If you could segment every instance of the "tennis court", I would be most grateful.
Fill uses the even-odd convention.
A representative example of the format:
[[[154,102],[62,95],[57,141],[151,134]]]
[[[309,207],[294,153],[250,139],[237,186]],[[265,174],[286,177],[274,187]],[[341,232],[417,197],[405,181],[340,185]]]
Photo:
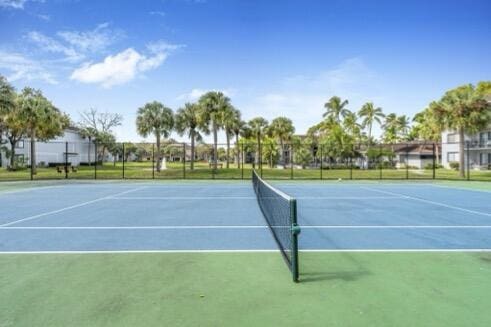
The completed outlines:
[[[123,326],[148,325],[219,326],[223,325],[342,326],[489,326],[491,254],[490,190],[461,189],[457,184],[426,183],[274,182],[270,184],[296,199],[297,217],[302,232],[298,235],[300,283],[294,283],[263,214],[285,216],[284,201],[276,206],[276,195],[258,192],[264,201],[262,211],[251,182],[202,181],[198,182],[81,182],[45,184],[6,184],[0,196],[0,299],[0,316],[6,325],[90,326],[119,325]],[[275,220],[271,225],[282,241],[291,236],[290,226],[277,225]]]
[[[1,213],[0,220],[0,252],[101,251],[266,251],[277,250],[277,246],[261,213],[251,182],[139,183],[109,183],[79,183],[55,185],[1,193],[0,198]],[[371,251],[416,250],[491,250],[491,204],[489,192],[446,187],[428,183],[317,183],[313,182],[295,183],[275,182],[274,186],[297,199],[298,222],[301,227],[299,242],[300,251],[337,251],[346,250]]]

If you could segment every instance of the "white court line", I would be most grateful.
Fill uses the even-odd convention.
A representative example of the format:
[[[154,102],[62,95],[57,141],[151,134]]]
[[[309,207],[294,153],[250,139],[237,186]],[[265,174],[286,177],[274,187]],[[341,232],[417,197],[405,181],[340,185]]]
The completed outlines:
[[[298,200],[299,198],[300,200],[304,199],[308,200],[312,199],[315,200],[324,200],[322,199],[331,200],[350,200],[381,199],[389,199],[400,198],[400,196],[307,196],[305,197],[294,197]]]
[[[362,188],[371,191],[387,194],[398,196],[402,198],[404,198],[422,202],[448,208],[474,214],[486,216],[491,217],[491,213],[488,213],[472,210],[446,204],[434,201],[427,200],[420,198],[410,196],[400,193],[385,191],[368,187],[360,187]]]
[[[18,223],[46,216],[48,215],[62,212],[87,205],[105,200],[106,200],[112,196],[116,195],[114,195],[108,196],[89,201],[56,210],[43,213],[31,216],[10,222],[0,225],[0,227],[5,227]],[[129,190],[116,194],[117,195],[121,195],[140,190],[147,187],[142,186],[144,187],[141,187]]]
[[[257,249],[253,250],[249,249],[214,250],[209,250],[97,250],[89,251],[91,250],[55,251],[0,251],[0,255],[33,254],[150,254],[154,253],[167,254],[180,253],[184,254],[203,253],[276,253],[280,251],[276,249]],[[364,253],[422,253],[429,252],[442,253],[465,252],[491,252],[491,249],[481,248],[473,248],[469,249],[300,249],[299,252],[304,253],[320,253],[324,252],[329,253],[343,252]]]
[[[0,230],[166,230],[195,229],[268,229],[269,227],[265,225],[192,225],[188,226],[184,225],[182,226],[12,226],[0,227]],[[301,226],[301,229],[490,229],[491,225],[307,225]],[[273,226],[273,228],[291,228],[288,226]]]
[[[236,199],[247,200],[256,200],[256,197],[240,196],[202,196],[192,197],[194,196],[182,197],[171,196],[165,197],[129,197],[113,196],[107,199],[114,200],[232,200]]]
[[[9,190],[6,191],[0,190],[0,196],[5,195],[18,193],[22,193],[29,192],[37,190],[43,190],[55,188],[60,188],[65,186],[63,185],[50,185],[48,186],[29,187],[25,188],[12,190],[9,191]]]

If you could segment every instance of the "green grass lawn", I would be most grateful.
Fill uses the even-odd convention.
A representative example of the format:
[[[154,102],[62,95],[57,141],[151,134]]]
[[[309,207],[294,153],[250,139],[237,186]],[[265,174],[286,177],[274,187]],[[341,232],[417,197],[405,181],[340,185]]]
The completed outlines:
[[[199,162],[195,163],[194,170],[191,170],[190,164],[186,163],[185,170],[182,163],[167,163],[167,168],[158,172],[152,168],[152,162],[127,162],[124,166],[124,178],[131,179],[213,179],[233,179],[250,178],[252,165],[245,165],[243,169],[238,169],[232,162],[229,168],[218,168],[214,173],[208,163]],[[376,179],[433,179],[433,170],[377,169],[366,170],[354,169],[307,169],[271,169],[263,165],[263,177],[270,179]],[[115,164],[107,163],[97,166],[97,170],[94,166],[79,166],[77,172],[71,172],[67,175],[69,179],[95,179],[97,174],[97,179],[123,179],[123,165],[120,161]],[[30,180],[30,171],[26,169],[18,171],[9,171],[0,167],[0,180]],[[58,173],[55,167],[50,168],[39,168],[34,178],[38,180],[49,179],[65,179],[65,173]],[[458,171],[446,169],[437,169],[435,173],[435,179],[450,179],[459,180]],[[491,171],[471,171],[471,180],[491,181]]]
[[[301,253],[301,283],[293,284],[290,275],[279,253],[184,253],[178,254],[80,254],[0,255],[0,326],[283,326],[491,326],[491,255],[487,253]]]

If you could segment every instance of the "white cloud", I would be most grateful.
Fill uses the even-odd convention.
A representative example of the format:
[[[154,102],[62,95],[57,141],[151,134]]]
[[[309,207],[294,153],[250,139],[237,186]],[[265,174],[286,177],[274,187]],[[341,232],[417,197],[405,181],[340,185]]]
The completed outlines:
[[[113,30],[109,29],[109,23],[101,23],[94,29],[90,31],[61,31],[57,33],[59,37],[72,46],[84,52],[95,52],[103,50],[116,41],[123,37],[123,32],[117,30]]]
[[[19,9],[24,9],[24,4],[28,1],[26,0],[0,0],[0,7],[6,8]]]
[[[23,79],[28,80],[41,80],[50,84],[58,84],[53,75],[46,70],[41,62],[38,62],[25,57],[23,55],[16,53],[12,53],[0,50],[0,69],[4,70],[9,72],[7,78],[10,81],[15,81]]]
[[[152,15],[163,17],[165,17],[166,13],[162,11],[150,11],[149,14]]]
[[[70,79],[84,83],[90,83],[99,84],[106,88],[109,88],[115,85],[123,84],[133,80],[139,74],[158,67],[164,62],[171,50],[177,47],[170,45],[163,47],[155,46],[149,55],[145,55],[138,52],[131,47],[117,54],[108,56],[101,62],[97,63],[87,62],[72,72]],[[163,44],[161,41],[159,44]]]
[[[189,93],[182,94],[177,97],[177,100],[184,101],[194,101],[198,100],[201,96],[208,92],[212,91],[217,92],[222,92],[225,96],[230,97],[231,97],[237,94],[236,90],[231,88],[219,90],[215,89],[206,89],[194,88],[196,89],[192,89]]]
[[[30,31],[26,36],[29,40],[37,45],[42,50],[54,53],[61,53],[65,55],[68,61],[77,61],[82,59],[83,55],[78,53],[75,49],[65,46],[56,40],[36,31]]]
[[[44,14],[38,14],[35,16],[44,21],[50,21],[51,19],[52,18],[48,15]]]

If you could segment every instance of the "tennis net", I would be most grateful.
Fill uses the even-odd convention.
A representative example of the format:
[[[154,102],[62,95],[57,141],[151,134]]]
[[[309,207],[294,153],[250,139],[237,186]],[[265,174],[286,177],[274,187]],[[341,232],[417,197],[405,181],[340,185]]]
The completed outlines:
[[[254,169],[252,174],[253,187],[257,196],[259,206],[272,233],[274,238],[278,245],[284,258],[292,273],[294,282],[298,282],[299,275],[298,262],[298,236],[300,229],[297,223],[297,218],[296,199],[276,189],[263,180]]]

